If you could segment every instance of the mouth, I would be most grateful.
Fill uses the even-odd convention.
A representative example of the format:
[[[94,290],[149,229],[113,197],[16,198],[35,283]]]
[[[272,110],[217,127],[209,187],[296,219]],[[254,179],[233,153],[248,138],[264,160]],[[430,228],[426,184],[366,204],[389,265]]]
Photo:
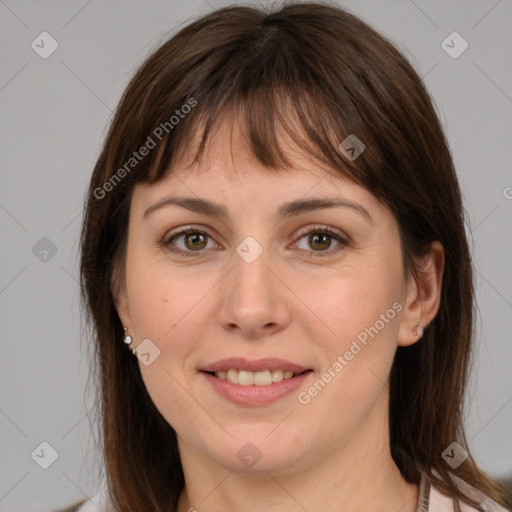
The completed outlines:
[[[252,406],[265,405],[289,394],[300,387],[314,370],[280,359],[270,358],[254,361],[247,360],[243,358],[231,358],[215,362],[200,370],[200,372],[213,389],[222,397],[239,405]]]

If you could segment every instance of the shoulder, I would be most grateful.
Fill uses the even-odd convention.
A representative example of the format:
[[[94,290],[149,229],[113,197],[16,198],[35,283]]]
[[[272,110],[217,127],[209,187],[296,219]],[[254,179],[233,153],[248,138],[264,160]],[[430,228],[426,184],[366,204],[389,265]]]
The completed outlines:
[[[83,507],[82,506],[89,500],[86,498],[83,499],[65,508],[59,510],[54,512],[77,512],[82,511]]]
[[[90,498],[85,498],[63,509],[54,512],[110,512],[110,510],[105,507],[104,497],[101,493],[97,493],[94,497]]]
[[[454,512],[454,504],[453,499],[440,491],[436,486],[432,485],[430,488],[428,512]],[[464,486],[469,495],[470,495],[480,502],[481,510],[488,512],[510,512],[487,496],[466,484]],[[479,512],[479,509],[473,507],[463,502],[460,502],[461,512]]]

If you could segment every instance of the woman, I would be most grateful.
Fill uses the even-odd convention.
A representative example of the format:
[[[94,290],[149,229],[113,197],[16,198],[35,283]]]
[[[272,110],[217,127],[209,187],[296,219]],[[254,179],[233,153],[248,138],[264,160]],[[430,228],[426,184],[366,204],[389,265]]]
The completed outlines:
[[[416,72],[389,42],[356,17],[333,5],[303,2],[270,12],[246,7],[222,8],[189,24],[146,60],[124,92],[90,182],[82,231],[81,283],[84,303],[96,334],[95,359],[101,391],[101,418],[107,485],[104,494],[84,504],[79,510],[149,511],[294,510],[424,511],[457,510],[504,510],[504,490],[477,467],[466,442],[462,414],[472,337],[473,294],[472,273],[459,188],[449,148],[429,96]]]

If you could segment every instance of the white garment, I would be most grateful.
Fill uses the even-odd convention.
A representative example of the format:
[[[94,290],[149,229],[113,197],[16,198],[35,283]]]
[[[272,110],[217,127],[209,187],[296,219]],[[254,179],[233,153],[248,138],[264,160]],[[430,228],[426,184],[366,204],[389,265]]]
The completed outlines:
[[[430,491],[428,512],[454,512],[454,504],[451,498],[441,493],[436,487],[432,486]],[[487,512],[510,512],[488,497],[485,496],[481,502],[481,507]],[[460,500],[460,505],[462,512],[476,512],[477,509],[468,505],[461,501]]]

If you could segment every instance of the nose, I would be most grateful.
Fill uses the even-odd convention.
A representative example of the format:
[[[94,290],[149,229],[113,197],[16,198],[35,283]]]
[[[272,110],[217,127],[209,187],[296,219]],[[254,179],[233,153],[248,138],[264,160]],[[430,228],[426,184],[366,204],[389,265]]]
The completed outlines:
[[[272,269],[271,256],[264,250],[255,261],[249,263],[236,253],[233,258],[234,266],[223,281],[218,319],[224,329],[231,332],[238,331],[246,338],[256,339],[274,334],[286,328],[291,321],[290,300],[290,292]]]

